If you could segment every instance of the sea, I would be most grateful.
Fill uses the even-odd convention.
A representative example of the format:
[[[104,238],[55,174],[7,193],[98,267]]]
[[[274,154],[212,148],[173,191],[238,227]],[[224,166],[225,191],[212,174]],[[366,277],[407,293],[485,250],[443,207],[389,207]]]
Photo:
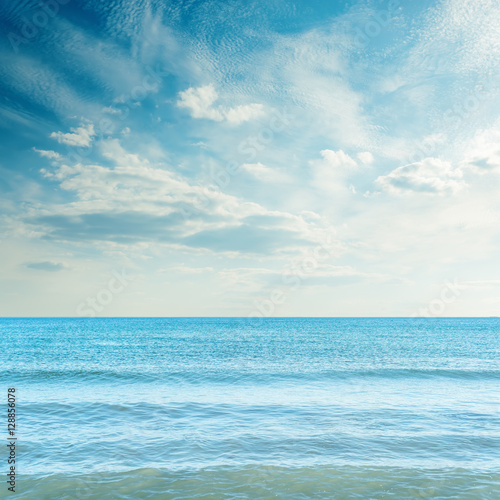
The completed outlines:
[[[377,499],[500,499],[500,319],[494,318],[132,318],[5,318],[0,319],[2,408],[0,420],[4,438],[0,498],[39,500],[92,499],[198,499],[209,500],[232,499]],[[8,398],[15,393],[15,493],[9,490]]]

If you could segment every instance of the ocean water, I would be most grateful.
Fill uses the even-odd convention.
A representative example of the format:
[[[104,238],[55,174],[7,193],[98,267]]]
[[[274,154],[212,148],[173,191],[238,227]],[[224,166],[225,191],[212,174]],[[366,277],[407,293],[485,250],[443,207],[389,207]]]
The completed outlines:
[[[0,498],[46,500],[73,499],[415,499],[500,499],[500,320],[495,318],[473,319],[268,319],[254,323],[231,318],[162,319],[106,318],[76,319],[0,319],[0,333],[3,343],[0,367],[5,410],[8,387],[16,387],[17,478],[15,494],[9,493],[6,480],[0,487]],[[7,449],[4,445],[3,470],[7,470]],[[7,419],[4,409],[4,433],[6,437]]]

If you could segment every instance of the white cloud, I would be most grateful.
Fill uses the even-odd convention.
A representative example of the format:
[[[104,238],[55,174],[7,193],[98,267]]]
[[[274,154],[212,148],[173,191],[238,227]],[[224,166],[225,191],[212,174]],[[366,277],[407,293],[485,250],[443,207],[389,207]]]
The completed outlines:
[[[262,117],[265,114],[263,105],[254,103],[255,104],[241,105],[228,109],[222,112],[229,123],[237,125],[241,123]]]
[[[98,36],[85,36],[85,30],[56,30],[68,43],[51,46],[62,50],[62,57],[93,78],[91,82],[66,81],[59,69],[27,57],[11,67],[24,102],[37,102],[28,108],[54,110],[64,121],[75,114],[97,123],[104,117],[117,125],[114,130],[128,151],[108,139],[88,157],[88,165],[47,167],[51,162],[63,164],[57,152],[37,150],[46,175],[63,196],[46,197],[44,182],[27,210],[31,215],[52,217],[52,221],[29,222],[33,231],[85,245],[97,231],[113,245],[121,223],[130,241],[142,241],[157,253],[159,268],[181,264],[168,271],[194,275],[212,264],[216,272],[226,260],[183,260],[159,247],[166,241],[176,244],[198,232],[213,230],[205,239],[243,240],[242,247],[258,239],[260,233],[249,233],[255,226],[293,231],[308,242],[313,229],[335,223],[349,251],[349,266],[318,267],[314,279],[364,277],[355,270],[410,276],[425,282],[431,274],[451,271],[462,279],[482,279],[486,266],[495,279],[499,219],[497,196],[500,175],[472,175],[500,170],[499,133],[482,130],[471,144],[467,142],[477,128],[488,128],[498,111],[494,91],[477,90],[498,59],[498,6],[490,0],[445,0],[425,9],[416,8],[411,19],[403,8],[382,36],[370,38],[369,47],[353,56],[351,38],[361,19],[355,12],[376,13],[369,5],[352,5],[338,18],[333,12],[319,24],[300,24],[301,8],[296,9],[297,31],[283,33],[241,30],[236,16],[226,16],[234,31],[215,40],[211,32],[216,21],[206,16],[194,38],[162,25],[162,20],[182,17],[183,6],[165,7],[151,23],[145,20],[150,10],[137,7],[114,10],[102,3],[103,12],[114,13],[106,29],[131,41],[130,51]],[[282,109],[293,118],[254,159],[235,157],[242,170],[226,188],[205,190],[209,165],[227,162],[246,131],[229,128],[259,118],[270,107]],[[160,105],[168,100],[193,124],[195,119],[206,120],[193,139],[181,122],[174,137],[168,133],[171,122],[150,126],[169,112]],[[54,149],[92,143],[92,136],[83,134],[80,129],[53,133]],[[262,282],[279,277],[263,267],[283,263],[282,255],[274,262],[269,250],[265,257],[252,263],[260,268],[239,273],[242,281],[260,273]],[[171,82],[212,82],[216,85],[187,87],[172,99],[171,86],[161,75],[152,81],[145,68],[156,68],[158,63]],[[379,289],[367,292],[389,304],[380,314],[396,312],[403,290],[394,295]],[[341,310],[368,312],[359,296],[366,292],[362,286],[349,299],[354,305]],[[137,89],[145,89],[141,82],[148,83],[148,105],[133,101]],[[365,198],[351,194],[365,191],[376,176],[380,190]],[[259,185],[253,179],[269,183],[286,179],[291,189]],[[406,166],[417,146],[419,158],[437,157],[450,163],[431,158]],[[26,113],[24,126],[47,127]],[[242,226],[243,231],[216,236],[214,231]],[[462,189],[458,197],[418,195],[454,193]],[[156,143],[163,156],[152,151],[149,141]],[[384,196],[382,191],[417,196]],[[205,150],[183,147],[193,141]],[[125,122],[124,110],[136,106]],[[336,297],[325,294],[324,300],[333,304]],[[57,226],[59,219],[68,224],[67,230]],[[179,216],[179,209],[188,209],[188,217]],[[319,312],[333,312],[329,305]],[[109,161],[101,163],[99,152]],[[407,38],[410,23],[413,35]],[[250,265],[242,259],[238,266]]]
[[[167,268],[158,270],[159,273],[168,273],[173,272],[185,274],[194,274],[194,275],[198,274],[209,273],[214,271],[213,267],[191,267],[183,265],[177,265],[179,266],[174,266]]]
[[[422,161],[398,167],[389,174],[385,176],[379,176],[375,182],[384,190],[389,192],[398,194],[412,192],[433,194],[437,194],[441,195],[451,193],[456,193],[465,187],[465,183],[462,179],[462,171],[458,169],[454,169],[450,163],[436,158],[427,158]]]
[[[374,159],[373,155],[369,152],[361,152],[356,155],[357,157],[361,162],[362,163],[366,165],[373,163]]]
[[[489,130],[479,130],[475,135],[465,153],[465,159],[461,165],[464,168],[469,168],[477,173],[486,173],[500,168],[500,129],[491,129]]]
[[[326,149],[320,152],[323,159],[309,161],[312,170],[313,180],[313,185],[319,189],[329,191],[336,191],[347,189],[346,180],[351,174],[356,172],[358,165],[356,161],[342,150],[335,151]]]
[[[241,105],[231,108],[225,108],[222,106],[213,107],[215,103],[218,99],[218,95],[213,85],[208,85],[196,88],[192,87],[179,93],[180,99],[176,102],[179,107],[188,109],[193,118],[203,119],[208,119],[219,122],[226,120],[228,122],[235,125],[248,121],[259,118],[265,114],[263,105],[254,103],[245,105]]]
[[[247,172],[256,178],[262,181],[267,182],[272,182],[283,181],[287,179],[287,176],[281,172],[266,166],[259,162],[254,164],[242,164],[241,169]]]
[[[122,112],[118,109],[111,106],[107,106],[102,109],[102,112],[107,113],[114,115],[118,115]]]
[[[77,128],[71,128],[71,133],[55,132],[51,133],[50,137],[56,139],[60,143],[72,146],[86,147],[90,145],[92,138],[96,135],[93,124],[90,123],[85,126],[81,126]]]
[[[460,283],[460,287],[466,289],[464,288],[483,289],[488,289],[500,287],[500,280],[480,280],[476,281],[464,281]]]
[[[58,153],[54,151],[48,150],[41,150],[34,148],[33,149],[34,151],[38,153],[41,157],[44,157],[53,160],[61,160],[62,156]]]
[[[45,205],[42,216],[51,224],[51,217],[56,216],[55,224],[64,219],[69,224],[75,224],[83,231],[92,230],[93,224],[80,226],[82,219],[101,220],[108,228],[111,220],[114,227],[106,231],[117,232],[132,225],[139,238],[161,238],[162,233],[153,234],[149,228],[158,224],[165,229],[165,240],[175,242],[180,246],[184,240],[188,245],[210,245],[217,248],[218,240],[230,242],[229,249],[236,248],[238,253],[246,245],[251,253],[250,244],[253,240],[264,249],[268,239],[278,248],[286,248],[292,245],[297,248],[320,240],[325,229],[321,221],[307,220],[301,216],[282,211],[272,211],[259,204],[222,192],[214,186],[209,190],[205,184],[199,184],[177,174],[166,164],[149,160],[125,150],[117,139],[108,139],[100,143],[102,154],[113,163],[113,167],[94,164],[60,165],[52,171],[43,170],[43,176],[59,183],[60,188],[75,194],[75,202]],[[42,214],[34,207],[29,217],[32,221]],[[238,245],[232,241],[245,239],[251,242]],[[128,222],[129,214],[133,214],[132,219],[137,222]],[[168,238],[170,233],[175,233],[176,237]],[[40,231],[46,231],[39,224]],[[71,234],[77,236],[73,230]]]
[[[329,169],[333,169],[338,172],[341,171],[347,171],[357,166],[355,160],[341,150],[337,151],[327,150],[322,150],[321,154],[325,161],[323,165],[327,166]]]
[[[374,273],[359,271],[351,266],[343,265],[335,265],[317,262],[314,269],[308,269],[307,273],[300,274],[301,278],[301,287],[310,286],[347,284],[354,281],[362,281],[366,282],[370,281],[377,282],[390,280],[392,277],[379,273]],[[256,290],[260,290],[263,283],[274,284],[278,283],[285,288],[283,277],[297,276],[297,270],[292,264],[280,269],[258,268],[233,268],[220,270],[218,274],[225,280],[233,286],[241,286]],[[295,264],[300,264],[300,258]]]
[[[219,97],[213,85],[208,85],[197,88],[192,87],[179,93],[180,98],[177,102],[177,105],[182,108],[186,108],[190,111],[192,118],[204,118],[216,121],[223,121],[223,114],[218,110],[211,107]]]

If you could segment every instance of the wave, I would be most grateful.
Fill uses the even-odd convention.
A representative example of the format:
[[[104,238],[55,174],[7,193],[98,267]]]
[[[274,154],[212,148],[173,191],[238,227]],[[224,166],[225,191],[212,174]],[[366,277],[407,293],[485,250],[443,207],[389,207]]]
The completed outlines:
[[[114,381],[179,383],[202,384],[218,383],[225,384],[252,383],[256,385],[261,384],[278,383],[282,381],[317,381],[363,379],[426,379],[434,378],[495,380],[500,379],[500,369],[463,369],[438,367],[440,368],[376,368],[344,370],[294,371],[264,371],[261,367],[258,371],[226,370],[194,370],[159,372],[112,370],[79,369],[57,370],[32,370],[28,369],[6,370],[0,371],[0,379],[31,382],[31,383],[57,381],[92,382],[110,382]]]
[[[500,498],[500,473],[496,472],[454,468],[416,469],[397,467],[331,467],[327,466],[305,467],[286,467],[259,465],[247,465],[240,467],[229,467],[225,466],[202,469],[189,469],[174,471],[152,468],[78,475],[18,476],[18,487],[23,499],[54,500],[84,499],[88,500],[153,499],[175,500],[188,499],[240,499],[267,500],[272,498],[307,499],[311,498],[349,500],[367,499],[378,500],[409,498],[422,498],[474,500]]]

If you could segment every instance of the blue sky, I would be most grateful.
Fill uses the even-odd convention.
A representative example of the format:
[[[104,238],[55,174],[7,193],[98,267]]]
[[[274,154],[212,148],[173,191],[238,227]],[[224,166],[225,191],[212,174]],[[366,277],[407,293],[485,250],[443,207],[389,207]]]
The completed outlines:
[[[488,0],[319,2],[169,1],[106,2],[69,0],[51,0],[40,5],[38,1],[1,2],[0,205],[2,280],[0,314],[15,316],[189,316],[326,316],[497,315],[500,307],[499,220],[500,142],[499,101],[500,5]]]

